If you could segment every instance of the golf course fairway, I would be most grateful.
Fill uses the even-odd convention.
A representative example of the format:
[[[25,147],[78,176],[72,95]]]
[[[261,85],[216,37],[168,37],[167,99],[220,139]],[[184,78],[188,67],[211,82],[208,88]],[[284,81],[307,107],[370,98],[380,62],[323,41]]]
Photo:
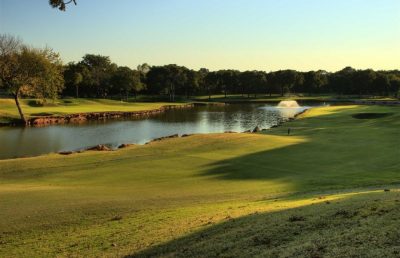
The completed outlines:
[[[50,154],[45,156],[0,161],[0,257],[41,257],[68,256],[72,257],[159,256],[204,257],[208,256],[247,257],[251,256],[270,257],[337,257],[345,255],[363,257],[400,257],[400,234],[398,227],[400,220],[400,141],[400,107],[358,106],[315,107],[280,127],[258,133],[233,133],[198,135],[163,140],[140,146],[136,145],[116,151],[90,151],[69,155]]]

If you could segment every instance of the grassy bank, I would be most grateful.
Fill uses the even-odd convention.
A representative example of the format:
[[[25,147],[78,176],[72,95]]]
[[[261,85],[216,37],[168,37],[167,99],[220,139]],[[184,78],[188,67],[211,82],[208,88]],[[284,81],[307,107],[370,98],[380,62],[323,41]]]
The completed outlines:
[[[151,255],[212,256],[220,255],[237,256],[341,256],[350,254],[395,256],[399,254],[397,226],[399,217],[399,192],[395,191],[400,182],[399,142],[400,136],[400,109],[395,107],[361,106],[316,107],[302,115],[301,119],[287,123],[264,134],[221,134],[199,135],[156,142],[143,146],[135,146],[115,152],[89,152],[64,156],[54,154],[33,158],[0,161],[0,252],[4,257],[26,256],[123,256],[128,255],[147,256]],[[369,119],[353,118],[360,113],[376,113],[385,114]],[[384,192],[383,188],[391,188],[391,192]],[[290,126],[291,136],[286,134]]]
[[[29,117],[57,115],[63,115],[79,113],[102,112],[117,111],[128,112],[135,111],[154,110],[166,105],[178,105],[181,103],[153,102],[125,102],[113,100],[101,99],[62,99],[58,100],[53,103],[51,102],[45,105],[40,105],[35,99],[23,99],[21,102],[21,106],[24,113]],[[13,99],[0,99],[0,123],[7,123],[19,118],[18,110]]]

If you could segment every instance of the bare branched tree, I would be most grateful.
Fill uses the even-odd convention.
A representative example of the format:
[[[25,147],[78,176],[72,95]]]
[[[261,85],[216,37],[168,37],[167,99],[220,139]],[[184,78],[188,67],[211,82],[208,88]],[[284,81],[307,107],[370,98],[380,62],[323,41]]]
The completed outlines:
[[[66,0],[68,1],[62,0],[49,0],[49,4],[54,8],[58,8],[59,10],[64,11],[66,10],[66,5],[70,4],[72,3],[76,5],[76,0]]]
[[[63,66],[58,54],[51,49],[47,48],[43,49],[39,49],[28,47],[22,43],[19,39],[11,35],[5,34],[0,34],[0,87],[13,96],[22,122],[27,125],[27,120],[22,110],[19,99],[21,95],[30,96],[43,100],[45,102],[47,98],[56,99],[59,93],[62,89],[64,85],[63,72]]]

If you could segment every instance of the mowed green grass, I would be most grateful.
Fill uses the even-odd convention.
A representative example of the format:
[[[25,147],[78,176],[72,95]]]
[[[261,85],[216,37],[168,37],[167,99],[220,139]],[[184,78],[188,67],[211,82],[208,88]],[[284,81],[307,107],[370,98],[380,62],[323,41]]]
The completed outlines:
[[[104,99],[60,99],[42,106],[38,104],[36,100],[32,99],[21,99],[21,108],[26,115],[30,117],[48,115],[61,115],[79,113],[99,112],[116,111],[138,111],[158,109],[159,108],[166,105],[178,105],[182,103],[151,102],[127,102]],[[0,122],[19,118],[18,110],[13,99],[0,99]]]
[[[354,255],[373,256],[380,254],[396,257],[399,247],[397,228],[400,194],[396,190],[400,181],[400,109],[396,107],[362,106],[315,107],[296,120],[262,134],[221,134],[197,135],[136,146],[114,152],[88,152],[66,156],[54,154],[39,157],[0,161],[0,256],[8,257],[57,256],[169,256],[198,257],[222,255],[233,256],[345,256],[346,252]],[[356,119],[351,116],[358,113],[389,113],[390,115],[376,119]],[[291,136],[286,134],[290,126]],[[387,187],[391,192],[382,192]]]

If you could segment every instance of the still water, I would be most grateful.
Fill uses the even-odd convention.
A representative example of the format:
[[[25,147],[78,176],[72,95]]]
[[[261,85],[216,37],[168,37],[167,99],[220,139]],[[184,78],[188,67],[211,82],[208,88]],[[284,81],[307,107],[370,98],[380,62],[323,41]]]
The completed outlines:
[[[130,143],[143,144],[155,138],[175,134],[212,133],[230,131],[241,132],[252,129],[257,125],[261,128],[269,128],[291,117],[307,108],[304,106],[296,108],[278,108],[274,106],[263,104],[233,104],[222,106],[198,106],[189,109],[173,110],[144,119],[136,120],[123,120],[91,121],[84,124],[73,124],[26,128],[18,127],[0,127],[0,159],[28,156],[33,156],[53,152],[77,150],[100,144],[107,144],[115,147],[123,143]]]

